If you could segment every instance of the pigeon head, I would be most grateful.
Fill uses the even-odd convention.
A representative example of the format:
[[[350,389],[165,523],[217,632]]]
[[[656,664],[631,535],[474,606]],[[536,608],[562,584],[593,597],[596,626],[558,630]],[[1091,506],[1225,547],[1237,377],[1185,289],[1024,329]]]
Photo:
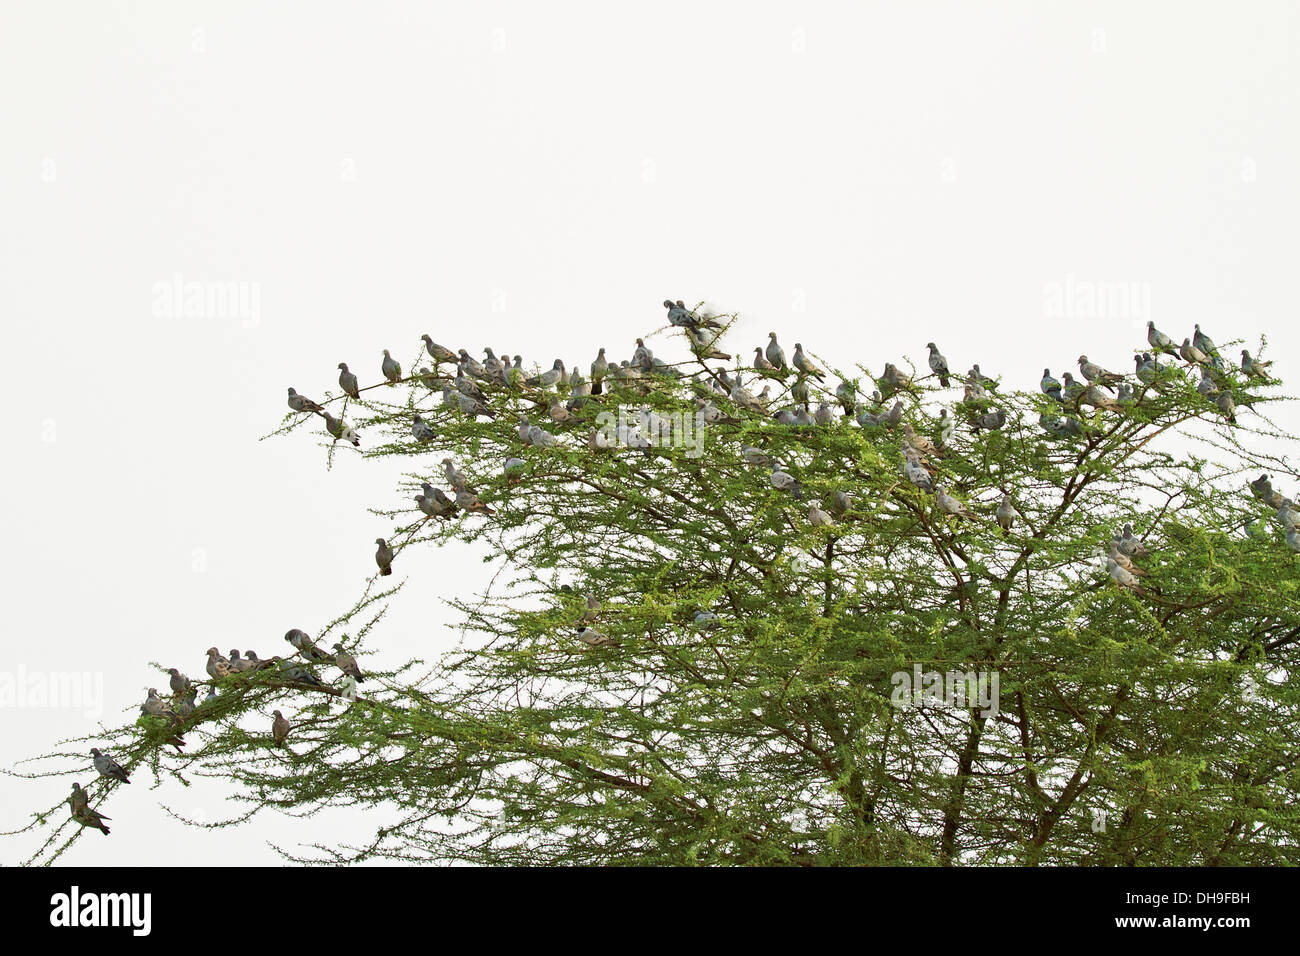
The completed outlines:
[[[381,546],[383,546],[386,544],[385,539],[381,538],[377,538],[375,543]]]
[[[239,649],[232,649],[229,653],[229,657],[231,661],[235,661],[239,660],[240,654]]]
[[[668,309],[672,309],[674,307],[674,303],[670,300],[666,299],[663,303],[663,306]]]
[[[1086,355],[1080,355],[1078,359],[1079,364],[1082,365],[1088,362],[1088,359]]]
[[[273,715],[277,718],[282,718],[282,714],[280,710],[279,711],[278,709],[273,711]]]
[[[90,748],[90,752],[94,757],[98,758],[101,754],[98,748]]]
[[[219,650],[214,646],[208,649],[207,653],[209,657],[214,657],[219,656]]]
[[[341,371],[347,372],[348,368],[347,363],[341,362],[337,366]]]

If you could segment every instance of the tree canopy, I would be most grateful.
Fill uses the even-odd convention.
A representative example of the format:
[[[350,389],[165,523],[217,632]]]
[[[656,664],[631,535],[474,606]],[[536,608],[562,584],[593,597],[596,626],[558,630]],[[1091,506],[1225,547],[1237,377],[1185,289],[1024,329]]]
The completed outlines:
[[[1298,539],[1285,489],[1293,440],[1266,417],[1280,385],[1260,359],[1228,363],[1214,345],[1136,344],[1135,373],[1114,374],[1080,358],[1080,379],[950,370],[936,347],[928,368],[832,363],[829,349],[786,357],[770,348],[743,363],[727,354],[735,318],[667,301],[669,325],[644,338],[686,358],[664,362],[643,343],[629,361],[528,373],[517,358],[475,360],[426,340],[409,373],[391,356],[356,384],[298,402],[274,435],[297,441],[318,433],[328,455],[401,456],[408,479],[376,513],[388,521],[375,576],[336,619],[307,626],[323,609],[303,608],[304,640],[259,665],[210,658],[209,677],[169,697],[135,722],[62,743],[19,775],[87,776],[91,741],[133,774],[231,780],[247,811],[212,825],[233,826],[255,814],[367,805],[388,816],[369,843],[280,850],[292,860],[347,862],[372,859],[493,864],[855,864],[1250,865],[1300,862],[1300,701],[1293,678],[1300,638]],[[469,638],[435,658],[381,666],[386,606],[404,599],[403,556],[410,549],[470,542],[488,549],[496,576],[482,595],[448,596]],[[50,862],[88,830],[58,805],[33,817],[49,836],[32,862]],[[102,775],[86,788],[100,811],[121,782]],[[273,707],[289,722],[281,745],[268,719]]]

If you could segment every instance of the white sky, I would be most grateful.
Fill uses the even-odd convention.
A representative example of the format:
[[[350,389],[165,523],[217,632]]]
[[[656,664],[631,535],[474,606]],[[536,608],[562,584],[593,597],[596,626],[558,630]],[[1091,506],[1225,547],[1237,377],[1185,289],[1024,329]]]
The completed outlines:
[[[784,343],[879,368],[906,353],[920,365],[932,338],[961,372],[972,364],[1031,388],[1048,362],[1059,376],[1079,354],[1126,372],[1146,318],[1046,315],[1045,286],[1135,282],[1159,327],[1180,340],[1197,320],[1219,341],[1268,333],[1283,378],[1296,355],[1300,20],[1292,3],[951,3],[477,4],[224,3],[7,3],[0,7],[0,295],[9,455],[0,476],[0,579],[7,611],[0,674],[87,671],[102,677],[104,720],[116,724],[164,679],[146,667],[151,659],[200,675],[209,645],[279,653],[288,627],[317,631],[359,595],[386,524],[365,511],[398,500],[393,467],[341,454],[332,473],[309,434],[258,443],[282,415],[287,385],[313,396],[335,386],[339,360],[374,382],[383,348],[408,365],[425,331],[444,344],[588,364],[599,345],[630,358],[634,337],[663,324],[665,296],[742,312],[730,343],[744,355],[775,329]],[[85,835],[65,863],[277,863],[267,844],[368,836],[370,822],[353,812],[294,822],[271,816],[234,832],[187,829],[157,807],[221,818],[225,789],[209,780],[150,791],[144,773],[109,804],[113,836]],[[386,662],[449,646],[458,637],[441,599],[476,588],[486,569],[454,547],[400,560],[413,583],[372,640]],[[0,765],[9,766],[91,726],[80,709],[0,706]],[[184,281],[244,283],[259,296],[257,318],[156,316],[154,285]],[[66,794],[72,778],[29,783],[0,777],[0,830]],[[0,862],[18,862],[31,841],[3,840]]]

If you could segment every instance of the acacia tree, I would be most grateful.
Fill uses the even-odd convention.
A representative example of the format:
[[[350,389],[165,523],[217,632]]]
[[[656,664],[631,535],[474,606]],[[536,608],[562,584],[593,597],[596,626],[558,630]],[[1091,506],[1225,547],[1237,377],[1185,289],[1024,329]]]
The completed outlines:
[[[1260,864],[1300,862],[1297,691],[1292,680],[1300,637],[1297,558],[1286,542],[1290,515],[1280,492],[1246,482],[1260,471],[1295,477],[1285,458],[1292,441],[1264,417],[1279,382],[1206,356],[1201,366],[1169,355],[1120,391],[1048,394],[968,375],[961,401],[933,375],[832,368],[857,393],[828,399],[851,410],[819,425],[786,412],[806,387],[817,406],[824,380],[781,370],[762,376],[775,393],[768,407],[709,360],[734,318],[677,310],[670,341],[687,325],[686,361],[669,366],[644,355],[593,383],[528,384],[516,370],[477,379],[486,407],[460,402],[452,366],[418,359],[433,369],[323,402],[359,432],[367,458],[403,456],[411,480],[380,513],[391,519],[394,578],[375,576],[355,605],[314,632],[322,648],[349,632],[349,650],[372,668],[381,657],[383,609],[400,595],[404,552],[471,540],[490,548],[494,584],[473,600],[451,599],[470,638],[436,659],[371,673],[357,696],[331,664],[273,667],[210,681],[219,695],[183,718],[151,717],[89,736],[133,773],[228,779],[249,808],[226,827],[263,812],[383,806],[390,818],[365,846],[309,846],[289,859],[594,864]],[[899,694],[900,674],[997,675],[996,702],[914,700]],[[436,518],[410,503],[424,480],[444,486],[442,459],[451,457],[485,507]],[[57,806],[36,815],[50,836],[33,860],[53,860],[83,831]],[[84,741],[68,741],[26,775],[85,773]],[[646,439],[665,420],[684,428],[705,418],[699,450]],[[294,718],[287,750],[276,749],[264,716],[275,706]],[[1126,522],[1134,528],[1119,570],[1105,562],[1110,543]],[[322,419],[292,412],[275,434],[299,437]],[[618,408],[649,413],[636,428],[607,427]],[[1016,510],[1008,531],[996,511],[1006,495]],[[92,788],[95,805],[116,785],[102,776]],[[522,431],[521,412],[557,441]],[[328,453],[352,452],[325,435]],[[412,434],[416,413],[430,430]]]

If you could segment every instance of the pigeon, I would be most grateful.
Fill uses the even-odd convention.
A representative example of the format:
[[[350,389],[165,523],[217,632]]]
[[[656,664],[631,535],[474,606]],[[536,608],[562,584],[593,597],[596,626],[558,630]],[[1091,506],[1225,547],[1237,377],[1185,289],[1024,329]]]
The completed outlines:
[[[359,399],[359,393],[358,380],[355,374],[350,372],[346,363],[339,363],[338,367],[341,371],[339,377],[339,384],[346,395],[355,399]]]
[[[536,425],[531,425],[529,429],[529,435],[527,444],[542,447],[551,447],[557,445],[557,440],[555,436]]]
[[[893,394],[893,392],[909,388],[911,384],[911,378],[901,371],[891,363],[886,363],[881,381],[884,388],[886,397]]]
[[[456,511],[455,506],[448,500],[445,506],[436,498],[429,494],[418,496],[414,499],[421,511],[429,517],[450,518]],[[439,495],[445,500],[446,496],[439,491]]]
[[[608,362],[606,358],[606,351],[603,347],[599,349],[597,357],[591,364],[590,369],[591,377],[593,384],[593,394],[600,394],[595,387],[608,374],[609,368]]]
[[[240,653],[238,649],[231,649],[229,657],[229,666],[232,671],[236,673],[243,673],[257,669],[257,663],[254,661],[240,658]]]
[[[336,652],[335,657],[335,663],[343,673],[360,682],[366,680],[353,655],[345,651],[341,642],[336,642],[333,646]]]
[[[1300,533],[1294,528],[1289,528],[1286,534],[1286,543],[1291,551],[1300,553]]]
[[[253,664],[253,669],[264,669],[273,665],[273,661],[267,660],[261,660],[254,650],[245,650],[245,659]]]
[[[383,376],[387,379],[390,384],[397,384],[401,377],[401,368],[400,364],[393,360],[388,349],[384,349],[381,369]]]
[[[454,395],[461,411],[472,418],[480,416],[492,419],[496,418],[496,413],[487,406],[484,398],[458,390]]]
[[[808,517],[811,524],[815,527],[831,526],[835,523],[831,515],[821,509],[817,503],[814,502],[809,504],[808,513]]]
[[[541,374],[528,379],[526,383],[533,386],[539,386],[546,388],[553,386],[566,376],[565,368],[563,363],[560,359],[556,359],[552,368]]]
[[[333,418],[329,412],[324,412],[327,432],[337,440],[349,441],[355,448],[360,446],[359,437],[353,428],[340,419]]]
[[[1216,405],[1230,424],[1236,425],[1235,410],[1235,402],[1231,392],[1225,390],[1219,394],[1215,400]]]
[[[755,356],[753,363],[753,368],[760,372],[766,372],[775,371],[776,367],[764,356],[762,346],[754,348]]]
[[[796,342],[792,363],[794,367],[802,373],[817,379],[819,381],[824,381],[824,373],[810,360],[804,355],[801,344]]]
[[[1103,391],[1101,386],[1090,383],[1079,398],[1079,406],[1086,405],[1110,411],[1117,411],[1120,407],[1115,399],[1108,395]]]
[[[601,602],[596,598],[589,594],[583,594],[585,606],[581,619],[582,623],[589,623],[595,621],[601,606]]]
[[[1269,501],[1274,494],[1269,475],[1263,474],[1259,478],[1250,482],[1250,487],[1254,496],[1260,500]]]
[[[435,362],[435,367],[445,362],[456,362],[457,358],[455,353],[433,341],[427,333],[421,336],[421,338],[425,344],[428,353]]]
[[[1135,356],[1135,376],[1142,385],[1153,385],[1156,381],[1157,377],[1154,363],[1151,357],[1148,353]]]
[[[1107,558],[1107,569],[1110,576],[1120,586],[1134,591],[1140,595],[1144,593],[1137,581],[1136,576],[1131,572],[1117,563],[1114,559]]]
[[[419,381],[427,388],[432,391],[437,391],[440,386],[439,376],[427,367],[421,367],[416,374]]]
[[[1202,351],[1194,346],[1188,338],[1185,338],[1183,343],[1179,350],[1180,356],[1186,361],[1191,364],[1207,364],[1209,360],[1208,356]]]
[[[828,508],[835,515],[842,517],[847,513],[852,504],[852,495],[842,490],[834,491],[828,504]]]
[[[704,626],[718,622],[720,619],[719,615],[712,611],[702,609],[694,611],[693,622],[698,626]]]
[[[463,372],[475,378],[483,378],[485,374],[485,370],[481,363],[470,356],[466,350],[462,348],[458,352],[458,359],[459,365],[463,367]]]
[[[1141,558],[1149,556],[1150,552],[1139,538],[1134,535],[1131,523],[1125,523],[1120,534],[1116,536],[1118,549],[1124,556]]]
[[[1100,366],[1089,361],[1086,355],[1080,355],[1078,361],[1082,376],[1090,383],[1107,387],[1112,384],[1123,380],[1123,376],[1106,370]]]
[[[282,661],[279,671],[279,676],[284,680],[314,686],[323,686],[321,681],[308,668],[286,661]]]
[[[772,459],[767,454],[757,447],[749,446],[744,446],[741,450],[742,457],[746,463],[753,465],[764,466],[768,466],[772,464]]]
[[[274,742],[277,747],[282,746],[287,738],[291,728],[290,722],[282,715],[281,711],[277,709],[273,711],[272,734]]]
[[[1008,535],[1014,523],[1017,513],[1010,493],[1005,493],[997,506],[995,514],[997,522],[1002,530],[1004,536]]]
[[[79,783],[74,782],[72,786],[72,792],[67,801],[72,811],[72,819],[83,827],[89,827],[101,830],[106,836],[111,832],[103,821],[111,819],[90,808],[88,804],[88,794],[81,788]]]
[[[175,668],[169,668],[167,672],[170,674],[169,685],[174,694],[184,694],[190,687],[190,681],[188,677]]]
[[[305,396],[297,394],[293,387],[289,387],[287,403],[290,408],[297,412],[319,412],[323,411],[323,407],[316,402]]]
[[[191,688],[175,709],[178,716],[184,718],[192,714],[196,708],[197,688]],[[215,697],[215,689],[210,691],[210,696]]]
[[[643,339],[636,338],[637,347],[631,360],[631,364],[650,371],[653,367],[653,354],[651,350],[645,346]]]
[[[1208,356],[1217,356],[1218,352],[1217,348],[1211,339],[1201,331],[1199,324],[1194,324],[1194,335],[1192,339],[1193,346]]]
[[[413,416],[412,429],[412,435],[418,441],[424,443],[432,440],[437,436],[434,430],[420,415],[416,414]]]
[[[933,480],[929,472],[917,461],[907,457],[904,463],[904,473],[909,482],[924,491],[929,492],[934,490]]]
[[[145,701],[141,708],[143,713],[150,716],[161,716],[176,717],[174,711],[159,697],[155,688],[149,688],[147,696]]]
[[[841,406],[846,416],[852,416],[856,403],[856,386],[854,382],[846,380],[836,387],[835,395]]]
[[[1075,381],[1071,373],[1067,371],[1063,375],[1063,384],[1062,393],[1064,402],[1074,402],[1086,393],[1086,386],[1082,383]]]
[[[1006,424],[1006,413],[1004,409],[997,408],[981,415],[976,421],[978,428],[982,428],[988,430],[999,430]]]
[[[223,679],[233,673],[228,661],[220,655],[218,649],[214,646],[207,650],[208,659],[206,665],[207,674],[214,679]]]
[[[589,627],[584,627],[579,630],[577,635],[579,639],[589,646],[593,647],[612,646],[616,645],[616,641],[608,636]]]
[[[1132,562],[1131,558],[1124,554],[1119,549],[1117,540],[1113,539],[1108,543],[1108,559],[1119,565],[1120,567],[1136,576],[1146,576],[1148,572],[1140,568]]]
[[[310,636],[300,629],[294,628],[285,633],[284,639],[302,654],[306,660],[320,662],[329,660],[329,655],[316,646]]]
[[[939,352],[935,343],[930,342],[926,344],[929,351],[929,366],[934,374],[938,376],[942,387],[949,388],[949,368],[946,358]]]
[[[1248,350],[1242,349],[1241,371],[1249,378],[1267,378],[1268,374],[1266,370],[1272,363],[1271,361],[1262,361],[1256,358],[1252,358]]]
[[[967,374],[968,380],[975,382],[990,391],[995,390],[998,384],[996,380],[982,374],[979,364],[975,363]]]
[[[801,375],[791,388],[791,396],[797,403],[807,403],[811,397],[811,392],[810,387],[804,377]]]
[[[808,411],[806,405],[800,404],[795,408],[795,418],[794,425],[802,427],[811,427],[814,423],[814,419]]]
[[[1051,375],[1050,369],[1044,367],[1042,379],[1040,381],[1040,390],[1045,394],[1059,402],[1063,401],[1062,396],[1061,383]]]
[[[1118,390],[1115,401],[1122,406],[1132,406],[1135,402],[1135,397],[1130,385],[1126,383],[1122,383],[1118,386]]]
[[[790,491],[796,498],[801,496],[801,485],[793,476],[784,470],[782,464],[778,463],[773,465],[770,480],[772,487],[779,491]]]
[[[210,704],[215,701],[218,697],[215,686],[211,686],[205,698],[204,703],[205,705]]]
[[[778,343],[776,333],[774,332],[769,332],[769,342],[766,348],[766,358],[773,368],[785,372],[788,368],[784,351]]]
[[[548,413],[551,419],[558,423],[566,423],[575,420],[577,416],[572,413],[561,403],[558,395],[551,395],[549,402]]]
[[[1176,351],[1173,341],[1167,335],[1160,331],[1154,326],[1154,322],[1149,320],[1147,324],[1147,339],[1149,344],[1158,351],[1173,353]]]
[[[969,517],[969,514],[961,501],[945,492],[942,488],[936,485],[934,489],[937,505],[942,512],[958,517]]]
[[[469,487],[467,478],[465,474],[455,467],[451,458],[444,458],[441,463],[443,466],[444,474],[450,486],[457,491],[463,490]]]
[[[496,514],[492,509],[481,501],[475,493],[467,489],[457,490],[455,501],[456,506],[465,511],[491,515]]]
[[[102,753],[96,748],[91,748],[90,753],[93,759],[94,766],[100,775],[128,784],[130,780],[121,766],[111,757]]]
[[[511,456],[506,458],[503,464],[503,472],[507,478],[516,479],[523,470],[526,465],[525,459]]]
[[[832,423],[835,417],[827,401],[822,401],[813,415],[813,420],[815,424],[824,426]]]
[[[918,435],[910,423],[904,422],[902,426],[903,438],[904,443],[924,457],[936,456],[938,452],[934,443],[927,437]]]
[[[382,576],[392,575],[391,565],[394,556],[393,552],[387,543],[384,538],[376,538],[375,543],[379,546],[375,554],[375,559]]]

